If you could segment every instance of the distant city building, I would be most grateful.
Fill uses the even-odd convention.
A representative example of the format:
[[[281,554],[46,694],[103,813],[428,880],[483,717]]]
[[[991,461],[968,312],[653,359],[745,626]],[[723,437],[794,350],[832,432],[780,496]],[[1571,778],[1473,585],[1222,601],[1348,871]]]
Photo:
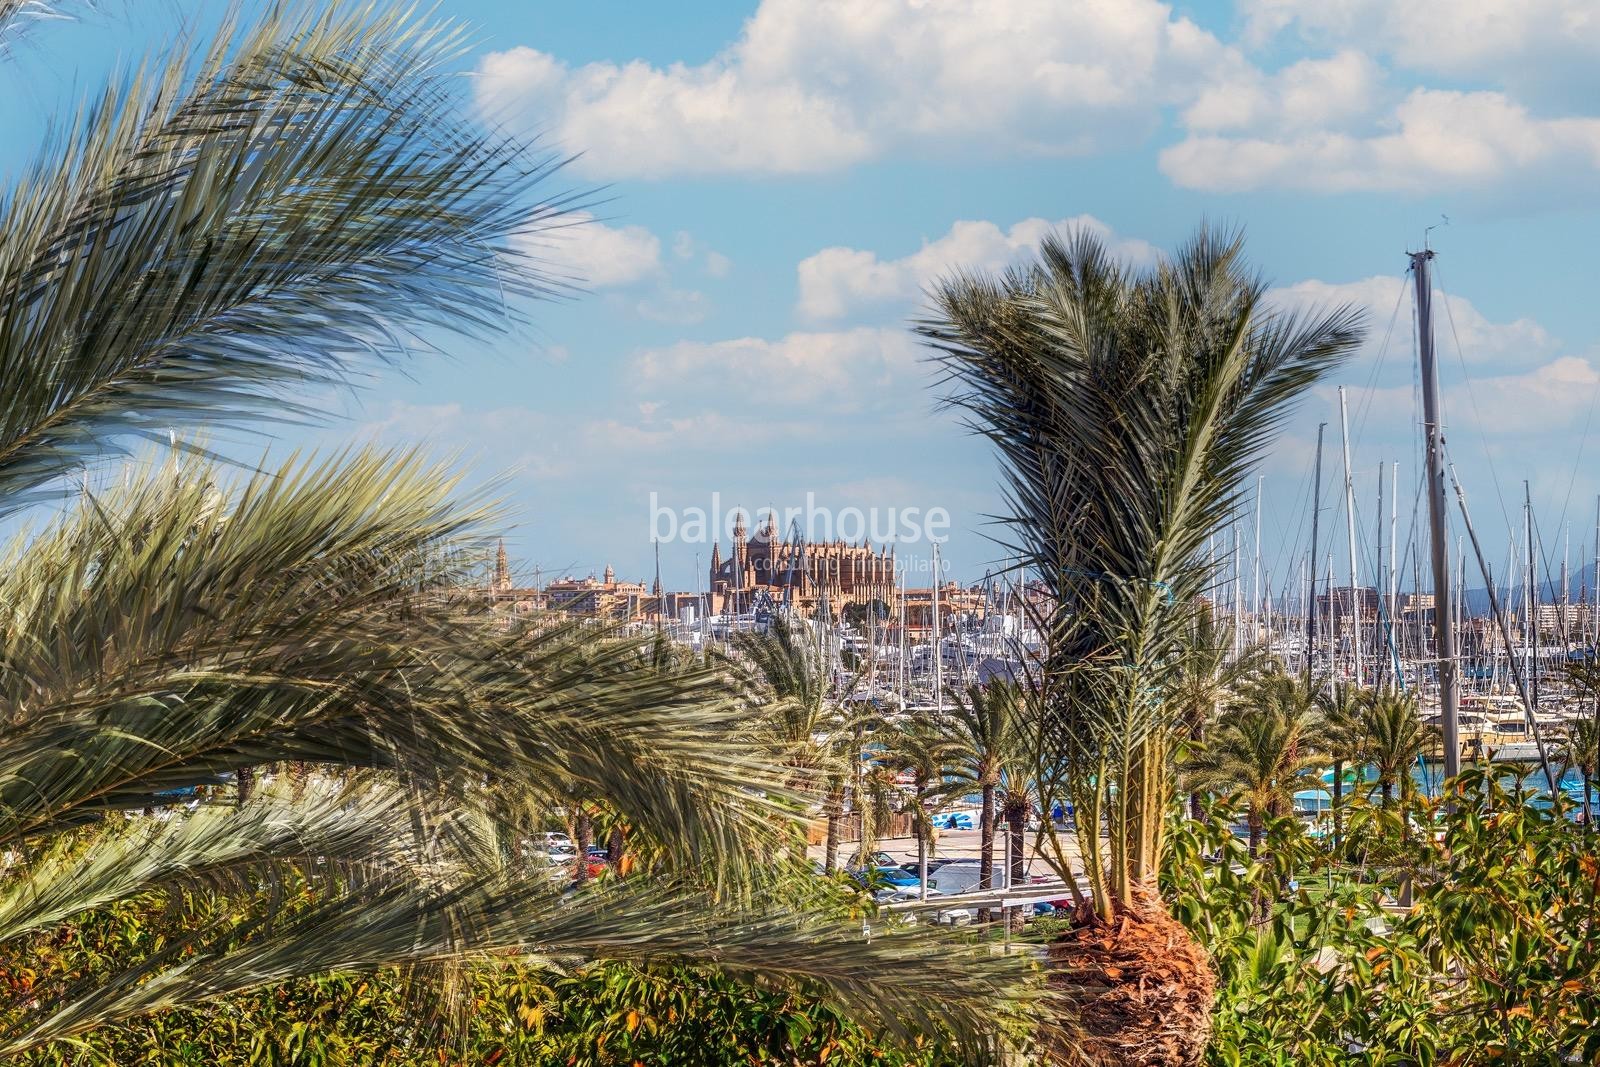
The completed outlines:
[[[848,605],[892,604],[897,596],[895,549],[890,545],[875,551],[866,540],[854,545],[840,540],[818,543],[780,541],[773,516],[769,513],[761,530],[749,540],[742,515],[736,521],[730,555],[723,559],[719,542],[713,545],[709,571],[710,611],[733,614],[751,610],[763,595],[775,603],[787,601],[801,612],[813,612],[825,599],[832,614],[840,614]]]
[[[548,603],[543,591],[534,586],[518,587],[514,585],[503,538],[497,548],[494,576],[487,592],[487,599],[494,610],[514,615],[528,613],[544,609]]]
[[[1355,616],[1363,625],[1378,619],[1380,599],[1377,589],[1369,587],[1346,587],[1334,587],[1331,591],[1318,594],[1317,599],[1319,616],[1324,619],[1331,619],[1335,627],[1345,626],[1354,606]]]
[[[596,579],[593,574],[581,579],[565,578],[550,582],[543,590],[550,610],[592,618],[625,619],[645,615],[646,601],[653,599],[643,582],[617,581],[613,568],[608,564],[601,579]]]

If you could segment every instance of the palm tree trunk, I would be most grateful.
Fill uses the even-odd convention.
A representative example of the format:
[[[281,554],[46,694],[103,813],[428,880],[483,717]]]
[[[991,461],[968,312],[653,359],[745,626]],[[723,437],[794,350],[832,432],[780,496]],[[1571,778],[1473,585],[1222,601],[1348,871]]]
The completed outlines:
[[[577,848],[575,882],[581,887],[588,879],[588,849],[593,843],[593,826],[591,817],[585,807],[579,806],[574,820],[575,844]]]
[[[1333,796],[1331,817],[1332,821],[1333,846],[1335,850],[1339,849],[1342,832],[1342,821],[1343,777],[1344,761],[1336,760],[1333,765],[1333,771],[1334,775],[1332,788]]]
[[[255,781],[255,767],[243,767],[236,770],[236,789],[237,803],[241,806],[248,802],[254,793]]]
[[[827,873],[832,874],[838,869],[838,857],[843,801],[843,789],[830,789],[826,803],[826,830],[824,868]]]
[[[1202,794],[1191,790],[1189,797],[1189,810],[1191,819],[1198,821],[1204,819],[1204,806]],[[1190,741],[1197,745],[1203,740],[1204,729],[1202,723],[1198,721],[1191,728],[1189,732]]]
[[[995,786],[991,783],[985,783],[982,787],[982,795],[980,813],[980,849],[978,889],[983,890],[991,889],[993,885],[993,876],[995,825]],[[991,917],[990,909],[980,908],[977,919],[980,923],[989,921]]]
[[[1253,860],[1259,858],[1260,848],[1263,836],[1263,822],[1260,814],[1256,809],[1252,808],[1247,815],[1249,855]]]
[[[926,901],[928,890],[928,821],[925,810],[918,821],[917,826],[919,878],[920,882],[919,897]]]
[[[1593,788],[1593,777],[1590,766],[1584,766],[1583,771],[1583,807],[1585,833],[1593,832],[1593,814],[1591,796]]]
[[[1019,805],[1012,805],[1006,813],[1010,837],[1009,848],[1009,857],[1008,888],[1015,888],[1025,881],[1025,824],[1026,810]]]
[[[1387,775],[1382,778],[1380,786],[1381,805],[1382,809],[1387,811],[1392,806],[1393,794],[1393,779]]]
[[[614,865],[620,864],[625,849],[626,833],[622,823],[618,821],[614,825],[609,837],[607,848],[608,861]]]

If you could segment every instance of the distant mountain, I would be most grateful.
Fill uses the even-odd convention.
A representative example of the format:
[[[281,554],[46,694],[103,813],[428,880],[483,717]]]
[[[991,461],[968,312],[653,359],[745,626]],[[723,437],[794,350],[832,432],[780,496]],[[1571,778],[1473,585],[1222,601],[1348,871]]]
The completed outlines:
[[[1582,599],[1591,604],[1595,601],[1594,566],[1592,562],[1579,569],[1575,569],[1569,576],[1569,601],[1575,604]],[[1472,615],[1486,615],[1489,610],[1489,598],[1487,589],[1481,588],[1467,588],[1464,599],[1468,613]],[[1540,582],[1538,587],[1539,601],[1543,603],[1554,603],[1560,600],[1559,577],[1559,573],[1548,582]],[[1508,607],[1514,609],[1525,602],[1526,596],[1523,584],[1520,580],[1512,586]],[[1502,583],[1496,591],[1502,598],[1506,597],[1506,587]],[[1473,564],[1469,562],[1469,567],[1475,571]]]

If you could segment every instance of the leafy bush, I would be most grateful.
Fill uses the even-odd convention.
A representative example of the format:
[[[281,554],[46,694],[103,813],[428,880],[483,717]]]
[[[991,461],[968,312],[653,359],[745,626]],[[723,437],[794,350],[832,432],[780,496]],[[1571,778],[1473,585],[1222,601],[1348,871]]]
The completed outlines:
[[[1253,862],[1227,828],[1234,814],[1216,807],[1207,821],[1175,823],[1173,856],[1162,877],[1176,914],[1208,946],[1218,970],[1220,991],[1208,1062],[1217,1065],[1332,1065],[1352,1062],[1435,1064],[1600,1062],[1600,866],[1595,837],[1570,824],[1562,808],[1536,808],[1481,771],[1455,781],[1447,803],[1418,801],[1395,813],[1354,805],[1347,840],[1338,853],[1306,838],[1293,818],[1272,824],[1261,862]],[[1416,895],[1409,909],[1397,906],[1409,881]],[[1258,902],[1271,902],[1269,918],[1259,921]]]
[[[450,1063],[600,1067],[638,1063],[706,1067],[777,1063],[821,1063],[891,1067],[953,1067],[961,1061],[954,1051],[921,1039],[875,1034],[819,1000],[790,991],[742,985],[713,971],[683,966],[648,968],[603,962],[562,978],[520,963],[509,962],[458,971],[335,975],[297,980],[201,1006],[147,1015],[74,1042],[57,1042],[21,1059],[26,1067],[270,1065],[274,1067],[327,1067],[353,1063],[400,1067],[435,1067]],[[168,948],[173,917],[162,908],[126,903],[87,915],[0,965],[0,987],[48,996],[66,976],[88,975],[91,982],[116,972],[130,961]],[[467,982],[469,1011],[461,1019],[442,1019],[433,1011],[440,982]]]

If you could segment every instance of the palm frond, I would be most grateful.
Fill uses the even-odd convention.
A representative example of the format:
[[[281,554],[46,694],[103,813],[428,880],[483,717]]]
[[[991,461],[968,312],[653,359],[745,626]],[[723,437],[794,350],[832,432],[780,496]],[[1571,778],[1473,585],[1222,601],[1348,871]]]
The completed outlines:
[[[572,198],[538,193],[560,159],[471,126],[442,67],[464,44],[459,29],[363,6],[276,8],[248,28],[230,27],[192,70],[179,60],[106,90],[0,199],[0,494],[0,515],[27,505],[77,466],[139,438],[165,438],[168,427],[200,420],[238,424],[314,416],[288,390],[349,381],[366,365],[393,361],[415,348],[432,327],[487,336],[514,321],[508,299],[545,295],[559,288],[530,257],[525,237],[557,222]]]
[[[208,803],[191,813],[181,809],[127,819],[115,818],[54,841],[0,885],[0,943],[49,928],[83,912],[128,899],[159,887],[202,888],[213,892],[247,894],[262,885],[297,878],[329,883],[356,865],[387,866],[407,860],[408,805],[401,791],[366,781],[353,788],[335,786],[302,798],[264,792],[243,805]]]
[[[684,855],[727,856],[733,872],[752,844],[783,832],[783,780],[736,732],[746,716],[717,669],[658,671],[642,642],[593,626],[545,623],[503,631],[486,617],[473,577],[487,546],[479,523],[492,513],[482,501],[455,500],[456,474],[411,455],[368,450],[326,460],[294,460],[231,484],[219,469],[168,469],[83,501],[59,522],[0,554],[0,703],[9,731],[0,752],[0,841],[13,841],[112,811],[162,803],[163,792],[215,782],[234,768],[290,760],[388,769],[491,802],[485,782],[514,782],[521,789],[574,780]]]
[[[1095,827],[1111,781],[1118,789],[1112,835],[1114,853],[1125,832],[1133,877],[1148,878],[1158,853],[1163,799],[1149,792],[1168,788],[1167,739],[1185,703],[1173,698],[1186,648],[1214,577],[1204,551],[1208,536],[1237,518],[1242,482],[1301,394],[1352,350],[1359,337],[1359,316],[1346,308],[1299,319],[1264,307],[1264,284],[1245,269],[1238,235],[1204,230],[1171,257],[1143,273],[1123,269],[1094,235],[1082,232],[1043,241],[1036,265],[995,280],[956,276],[935,289],[937,314],[917,327],[951,382],[950,403],[965,411],[973,429],[994,443],[1003,465],[1008,513],[1001,516],[1009,550],[1047,585],[1053,600],[1044,672],[1056,759]]]
[[[288,977],[327,970],[364,972],[387,965],[506,953],[555,967],[598,958],[643,962],[666,960],[706,963],[749,981],[801,986],[827,995],[848,1013],[907,1036],[948,1027],[978,1063],[994,1055],[1000,1016],[1031,997],[1024,963],[923,929],[895,925],[866,938],[839,919],[836,908],[818,899],[755,911],[729,910],[692,886],[622,884],[597,888],[563,904],[546,883],[495,874],[443,889],[401,881],[331,899],[263,936],[241,945],[231,928],[229,944],[186,945],[184,953],[163,953],[108,984],[80,989],[8,1036],[0,1051],[16,1052],[139,1014],[268,985]]]

